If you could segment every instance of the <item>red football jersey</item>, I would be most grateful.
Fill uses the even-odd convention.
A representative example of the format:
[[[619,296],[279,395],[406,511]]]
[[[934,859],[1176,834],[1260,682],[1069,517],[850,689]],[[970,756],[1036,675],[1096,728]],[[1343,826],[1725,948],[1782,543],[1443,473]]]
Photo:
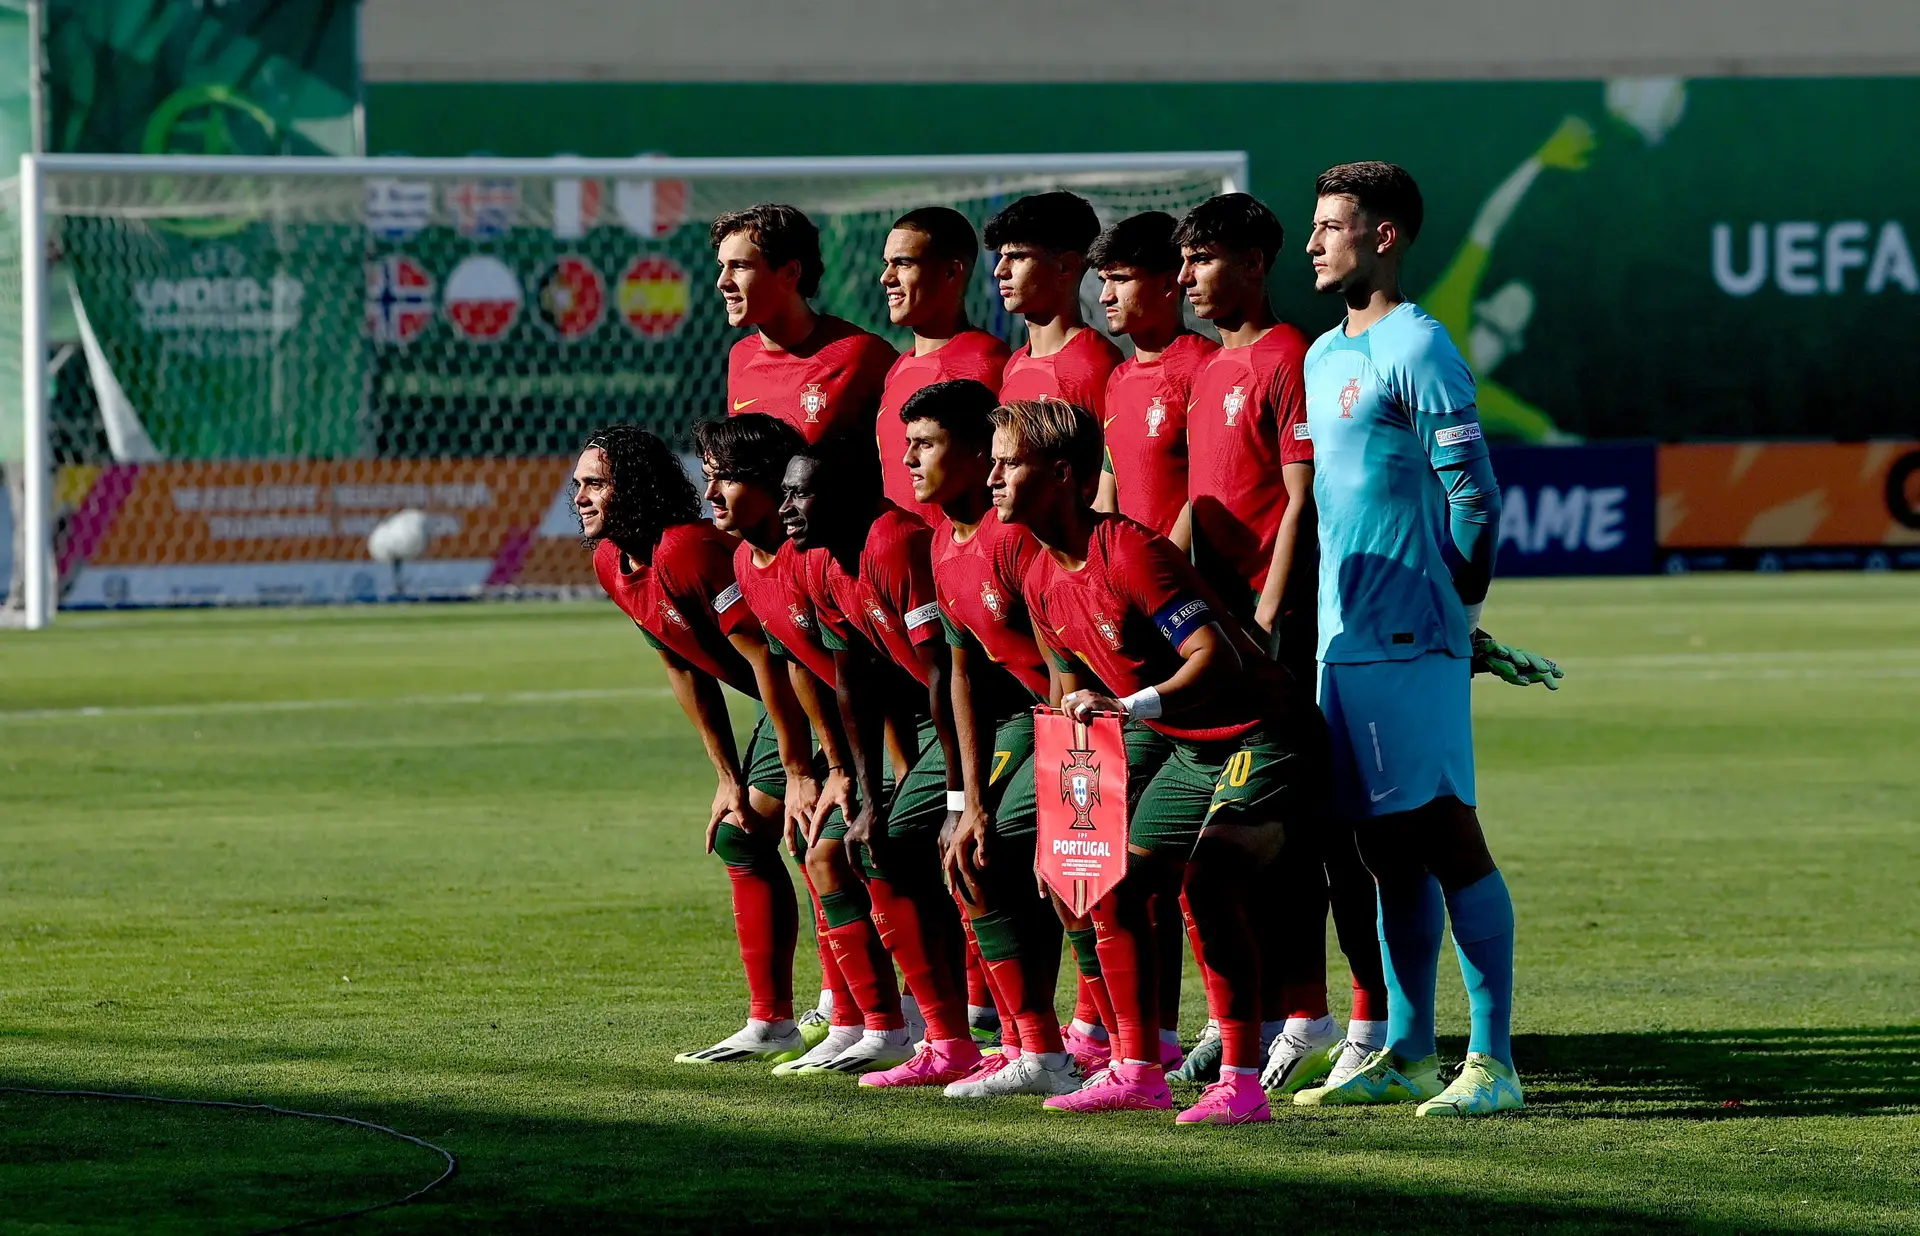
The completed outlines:
[[[1176,648],[1207,623],[1218,622],[1231,633],[1239,629],[1176,546],[1137,523],[1118,515],[1098,515],[1084,565],[1079,571],[1066,571],[1044,549],[1033,556],[1025,575],[1023,593],[1042,641],[1059,654],[1071,653],[1116,695],[1125,695],[1170,679],[1183,663]],[[1201,741],[1238,737],[1260,724],[1274,709],[1273,686],[1260,666],[1273,666],[1257,656],[1249,667],[1245,685],[1175,719],[1155,719],[1144,723],[1172,738]]]
[[[932,568],[936,592],[948,624],[972,637],[986,655],[1042,700],[1049,698],[1049,677],[1043,655],[1036,643],[1021,591],[1028,564],[1042,550],[1026,527],[1003,523],[991,508],[967,542],[956,542],[952,523],[943,517],[932,536]]]
[[[1257,594],[1265,582],[1287,496],[1282,477],[1283,464],[1313,462],[1312,444],[1308,435],[1302,369],[1307,340],[1294,326],[1279,324],[1251,346],[1216,349],[1194,377],[1187,416],[1193,535],[1198,559],[1201,545],[1230,564]]]
[[[1183,333],[1155,359],[1128,358],[1113,370],[1107,381],[1103,421],[1108,469],[1115,477],[1119,511],[1164,536],[1170,535],[1188,498],[1189,473],[1187,431],[1188,406],[1194,375],[1219,345],[1203,336]]]
[[[1118,348],[1100,332],[1088,326],[1074,335],[1060,351],[1043,358],[1032,357],[1030,345],[1024,345],[1012,354],[1004,369],[999,393],[1002,402],[1052,397],[1087,408],[1097,415],[1103,411],[1107,378],[1123,357]]]
[[[938,604],[933,589],[929,551],[931,533],[924,521],[887,502],[872,524],[853,575],[822,549],[802,555],[802,577],[819,622],[832,638],[844,643],[857,634],[925,686],[927,675],[915,648],[941,635]]]
[[[801,577],[800,556],[790,542],[783,542],[771,561],[763,567],[755,562],[753,548],[742,540],[734,550],[734,574],[746,602],[767,635],[831,687],[836,681],[832,655],[820,641],[819,632]]]
[[[955,336],[943,346],[922,356],[904,352],[893,364],[885,379],[876,429],[885,496],[906,511],[918,515],[931,526],[942,517],[938,506],[918,503],[904,461],[906,448],[905,427],[898,416],[907,399],[925,386],[948,380],[974,379],[997,392],[1009,352],[1005,342],[981,329],[969,329]]]
[[[793,425],[810,444],[826,437],[847,437],[864,434],[874,418],[885,377],[897,354],[889,342],[836,317],[822,314],[809,338],[792,351],[768,351],[760,334],[754,330],[735,343],[729,355],[728,388],[729,413],[761,412],[775,415]]]
[[[757,699],[759,690],[750,666],[727,638],[742,629],[757,629],[756,617],[744,601],[734,573],[732,538],[703,522],[668,527],[655,549],[652,562],[627,573],[621,569],[621,551],[604,539],[594,551],[594,567],[602,587],[660,649],[672,652],[695,669]]]

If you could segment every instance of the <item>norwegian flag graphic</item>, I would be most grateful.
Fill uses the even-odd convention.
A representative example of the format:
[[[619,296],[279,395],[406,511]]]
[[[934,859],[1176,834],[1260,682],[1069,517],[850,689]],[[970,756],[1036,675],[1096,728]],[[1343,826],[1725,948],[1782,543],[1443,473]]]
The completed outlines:
[[[457,232],[468,239],[493,239],[505,235],[517,220],[520,202],[519,184],[512,180],[468,180],[457,182],[446,191],[446,206],[454,216]]]
[[[434,280],[419,262],[405,255],[392,255],[367,264],[365,320],[368,335],[377,342],[405,344],[418,337],[432,320],[434,309]]]

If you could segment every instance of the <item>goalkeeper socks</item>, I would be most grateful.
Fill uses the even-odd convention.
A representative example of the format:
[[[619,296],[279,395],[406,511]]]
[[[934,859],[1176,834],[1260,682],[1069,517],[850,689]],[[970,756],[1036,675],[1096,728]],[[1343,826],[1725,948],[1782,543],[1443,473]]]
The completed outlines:
[[[730,880],[736,936],[749,991],[749,1019],[772,1022],[793,1018],[793,955],[798,933],[797,903],[791,881],[772,841],[763,841],[732,825],[724,825],[715,835],[715,852],[723,859]]]
[[[842,974],[829,937],[830,927],[818,894],[803,865],[801,869],[806,881],[815,917],[816,944],[822,977],[822,989],[819,1010],[830,1017],[831,1024],[838,1026],[858,1026],[863,1024],[860,1008]]]
[[[1514,916],[1510,893],[1499,870],[1495,870],[1475,883],[1446,894],[1445,900],[1470,1005],[1470,1033],[1468,1050],[1488,1055],[1512,1068],[1510,1028],[1513,982]]]
[[[1438,962],[1445,917],[1445,903],[1438,880],[1428,874],[1415,882],[1380,884],[1378,926],[1389,1007],[1388,1047],[1407,1060],[1422,1060],[1436,1052],[1434,1009]]]
[[[821,909],[829,924],[828,938],[837,964],[869,1032],[887,1031],[904,1028],[902,1005],[892,965],[868,912],[868,898],[857,884],[852,887],[821,894]]]
[[[943,954],[942,923],[931,921],[930,905],[944,905],[951,915],[954,907],[943,891],[935,898],[912,898],[887,879],[875,877],[867,884],[874,904],[873,919],[882,939],[913,992],[926,1019],[929,1041],[971,1040],[964,1007],[963,961],[957,952],[951,960]]]

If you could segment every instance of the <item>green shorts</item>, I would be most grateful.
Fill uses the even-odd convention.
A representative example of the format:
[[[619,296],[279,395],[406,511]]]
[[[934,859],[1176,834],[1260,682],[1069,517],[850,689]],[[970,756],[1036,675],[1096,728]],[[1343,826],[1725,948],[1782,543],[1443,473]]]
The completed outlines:
[[[1313,761],[1311,739],[1297,740],[1288,729],[1265,724],[1238,738],[1209,742],[1172,740],[1170,756],[1153,776],[1131,811],[1128,840],[1133,847],[1185,859],[1204,827],[1281,821],[1286,824],[1317,823],[1326,814],[1326,760]]]
[[[778,800],[784,798],[786,787],[785,771],[775,730],[763,706],[756,705],[756,718],[742,761],[742,770],[750,787]]]
[[[937,869],[937,843],[946,815],[946,773],[943,753],[931,719],[923,719],[916,732],[913,763],[903,776],[896,774],[884,783],[881,791],[888,801],[887,833],[878,846],[863,847],[859,859],[868,876],[885,875],[884,866],[902,870],[932,862]],[[822,823],[821,840],[844,840],[848,823],[837,809]]]
[[[1034,754],[1034,724],[1032,711],[1024,710],[1000,722],[995,731],[984,799],[992,819],[993,835],[1000,837],[1026,837],[1035,835],[1037,808]]]

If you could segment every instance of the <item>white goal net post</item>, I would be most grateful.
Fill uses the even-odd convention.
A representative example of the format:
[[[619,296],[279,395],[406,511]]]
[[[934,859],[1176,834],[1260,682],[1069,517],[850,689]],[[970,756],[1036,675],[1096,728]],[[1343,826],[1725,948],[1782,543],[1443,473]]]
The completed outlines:
[[[1179,214],[1211,195],[1247,186],[1244,152],[754,159],[367,159],[28,155],[6,204],[19,241],[0,262],[0,352],[22,364],[18,382],[0,372],[0,456],[15,483],[26,626],[45,626],[58,608],[344,601],[517,594],[592,585],[564,492],[572,451],[593,426],[635,420],[682,444],[693,422],[723,413],[726,351],[734,340],[714,289],[706,223],[717,214],[769,199],[799,205],[820,225],[826,272],[815,306],[905,342],[887,322],[878,280],[883,239],[894,217],[920,205],[953,205],[976,223],[1025,193],[1067,188],[1091,200],[1105,225],[1147,209]],[[431,536],[419,558],[394,571],[368,557],[370,528],[401,510],[423,511]],[[968,299],[975,322],[1020,343],[983,261]]]

